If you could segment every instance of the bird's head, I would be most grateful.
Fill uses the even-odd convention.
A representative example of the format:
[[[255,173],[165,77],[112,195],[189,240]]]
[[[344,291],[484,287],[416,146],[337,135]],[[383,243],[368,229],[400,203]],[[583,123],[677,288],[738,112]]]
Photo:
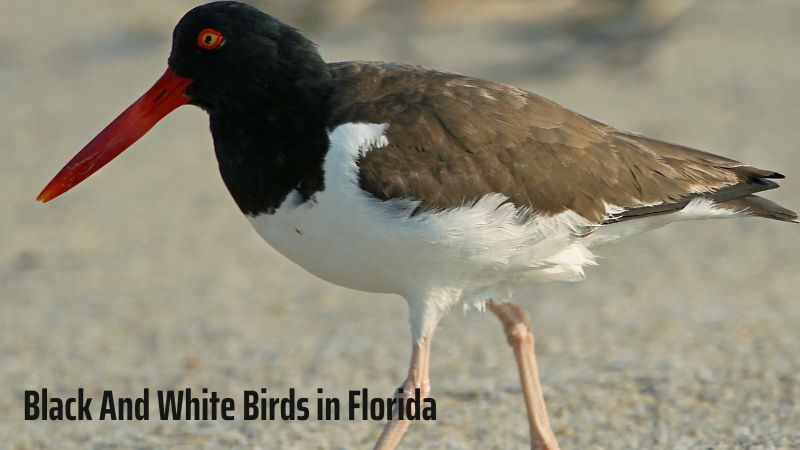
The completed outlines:
[[[293,28],[251,6],[237,2],[226,1],[211,3],[194,8],[183,17],[174,30],[172,48],[169,60],[169,67],[177,76],[193,80],[183,93],[192,103],[212,112],[233,103],[243,107],[249,101],[266,99],[281,102],[288,91],[297,91],[299,87],[310,88],[329,78],[325,64],[319,55],[314,44]]]
[[[179,106],[192,104],[207,110],[211,115],[228,110],[248,111],[256,104],[278,109],[299,105],[297,95],[312,96],[329,88],[330,75],[314,44],[295,29],[252,7],[238,2],[222,1],[199,6],[188,12],[175,27],[167,69],[151,88],[113,121],[68,162],[39,195],[37,201],[46,202],[69,190],[105,165],[149,131],[157,122]]]

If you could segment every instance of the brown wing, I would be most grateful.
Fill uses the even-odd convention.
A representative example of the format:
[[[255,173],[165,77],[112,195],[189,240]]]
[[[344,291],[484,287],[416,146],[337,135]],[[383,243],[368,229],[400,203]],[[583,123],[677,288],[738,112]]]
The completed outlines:
[[[490,193],[502,193],[514,203],[548,215],[571,210],[596,223],[609,222],[680,209],[699,194],[723,202],[778,186],[764,178],[781,178],[781,174],[756,168],[727,158],[621,131],[584,117],[534,94],[498,83],[398,64],[345,62],[328,65],[339,89],[330,128],[349,122],[388,123],[388,146],[366,153],[359,161],[361,188],[380,199],[407,198],[419,200],[422,208],[446,209],[479,199]],[[607,216],[608,205],[623,207],[625,212],[612,218]]]

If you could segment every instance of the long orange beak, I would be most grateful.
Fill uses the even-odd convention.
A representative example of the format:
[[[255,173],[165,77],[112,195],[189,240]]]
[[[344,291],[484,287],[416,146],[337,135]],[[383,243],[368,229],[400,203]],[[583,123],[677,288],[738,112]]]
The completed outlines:
[[[113,159],[148,132],[159,120],[178,107],[191,101],[184,93],[193,80],[177,76],[169,67],[155,84],[105,128],[68,162],[41,192],[37,198],[38,201],[45,203],[62,194],[81,182]]]

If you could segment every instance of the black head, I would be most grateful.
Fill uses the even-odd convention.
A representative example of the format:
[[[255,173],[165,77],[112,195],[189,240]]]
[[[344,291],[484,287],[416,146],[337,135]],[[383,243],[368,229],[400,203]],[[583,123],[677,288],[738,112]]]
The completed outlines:
[[[323,188],[322,161],[328,145],[326,127],[333,87],[329,72],[313,44],[295,29],[252,7],[241,3],[226,1],[206,4],[189,11],[175,28],[168,69],[151,88],[102,131],[69,162],[43,190],[37,199],[46,202],[65,192],[102,167],[135,142],[162,118],[177,107],[189,103],[202,107],[209,113],[211,129],[222,176],[241,209],[252,214],[273,209],[295,188],[307,199]]]
[[[276,110],[297,100],[297,94],[318,97],[320,89],[326,89],[330,79],[326,65],[319,55],[315,45],[297,30],[253,7],[239,2],[221,1],[199,6],[189,11],[180,21],[174,30],[169,65],[177,75],[191,79],[192,83],[185,92],[191,103],[212,111],[239,106],[252,107],[251,102],[267,102]]]

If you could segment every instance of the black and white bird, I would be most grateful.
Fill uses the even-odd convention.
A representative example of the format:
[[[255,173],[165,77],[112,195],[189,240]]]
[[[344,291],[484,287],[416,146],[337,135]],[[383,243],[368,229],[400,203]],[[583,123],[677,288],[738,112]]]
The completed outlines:
[[[361,291],[399,294],[408,302],[412,337],[412,359],[402,396],[418,389],[429,395],[428,369],[431,340],[441,315],[458,303],[488,308],[501,319],[519,366],[534,448],[559,448],[550,428],[538,378],[531,331],[523,310],[509,302],[517,288],[541,281],[583,279],[585,266],[595,264],[595,247],[680,220],[753,216],[798,223],[797,214],[755,194],[775,187],[780,174],[709,153],[619,130],[568,110],[530,92],[489,81],[407,65],[370,62],[324,63],[314,44],[295,29],[248,5],[225,1],[200,6],[188,12],[176,26],[167,70],[157,83],[79,152],[37,197],[44,203],[70,189],[114,158],[177,106],[193,104],[207,111],[221,176],[236,203],[263,239],[288,258],[323,280]],[[391,420],[387,424],[375,448],[395,449],[410,421]]]

